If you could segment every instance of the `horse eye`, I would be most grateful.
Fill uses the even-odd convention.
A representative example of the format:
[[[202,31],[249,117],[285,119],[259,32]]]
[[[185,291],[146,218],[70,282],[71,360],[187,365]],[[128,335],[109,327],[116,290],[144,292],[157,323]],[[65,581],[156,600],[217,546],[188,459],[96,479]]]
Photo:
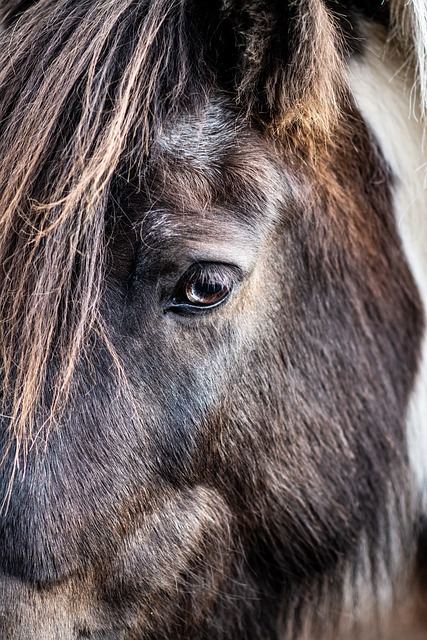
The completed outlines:
[[[228,296],[230,290],[226,284],[222,282],[212,282],[201,277],[197,277],[187,281],[184,288],[185,296],[190,303],[193,304],[205,307],[215,305],[217,304]]]
[[[241,277],[236,273],[237,269],[227,265],[198,264],[191,267],[181,279],[175,291],[171,302],[167,309],[172,311],[193,314],[205,310],[209,310],[218,307],[227,300],[231,293],[236,282]]]

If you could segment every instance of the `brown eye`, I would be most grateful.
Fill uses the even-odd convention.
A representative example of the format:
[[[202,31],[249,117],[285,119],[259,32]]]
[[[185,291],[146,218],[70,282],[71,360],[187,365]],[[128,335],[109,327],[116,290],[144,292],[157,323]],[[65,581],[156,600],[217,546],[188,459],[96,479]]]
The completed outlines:
[[[171,301],[165,310],[187,314],[194,314],[213,309],[219,306],[228,299],[236,283],[240,281],[242,277],[241,271],[236,267],[229,265],[206,263],[199,263],[192,266],[184,275],[178,283]]]
[[[218,282],[212,282],[201,277],[187,281],[184,288],[186,298],[191,304],[203,306],[210,306],[215,305],[227,297],[230,290],[226,283],[217,281]]]

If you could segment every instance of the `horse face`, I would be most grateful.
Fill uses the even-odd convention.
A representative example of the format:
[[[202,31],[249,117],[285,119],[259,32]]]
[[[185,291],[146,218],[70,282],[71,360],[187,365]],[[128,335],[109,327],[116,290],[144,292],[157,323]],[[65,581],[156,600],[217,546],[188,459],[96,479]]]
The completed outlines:
[[[94,335],[78,363],[69,399],[57,426],[29,451],[24,472],[19,470],[2,523],[3,618],[16,638],[60,637],[138,637],[144,635],[180,637],[211,626],[215,615],[223,616],[221,625],[233,634],[242,615],[249,615],[255,598],[263,610],[273,610],[272,621],[279,615],[272,594],[286,585],[289,570],[297,584],[305,584],[307,566],[316,578],[336,562],[371,513],[373,532],[378,530],[373,511],[390,489],[385,467],[404,468],[398,445],[376,452],[371,423],[387,411],[397,443],[403,443],[401,403],[410,383],[392,373],[409,338],[397,339],[403,313],[407,319],[408,293],[395,292],[377,259],[360,273],[360,245],[369,246],[372,234],[394,237],[390,219],[364,199],[358,210],[366,229],[340,216],[338,197],[329,211],[326,199],[335,197],[312,173],[304,175],[296,155],[275,146],[241,120],[223,98],[215,97],[198,110],[167,123],[152,147],[138,191],[118,180],[108,211],[106,277],[100,307],[111,347]],[[4,487],[14,463],[12,449],[2,468]],[[375,481],[369,488],[359,481],[366,465]],[[377,399],[386,379],[391,392],[379,408]],[[404,263],[395,259],[396,278],[407,279]],[[384,302],[386,290],[393,298],[393,316],[388,316]],[[386,331],[377,336],[375,316],[381,315]],[[235,597],[241,601],[239,616],[230,615]],[[274,575],[262,570],[265,562],[276,565]],[[359,141],[367,140],[362,122]],[[379,172],[380,158],[370,170]],[[373,301],[373,289],[382,293]]]
[[[76,637],[87,632],[122,634],[123,623],[137,633],[145,633],[156,618],[157,633],[175,633],[178,612],[182,605],[177,579],[185,590],[201,590],[192,608],[202,611],[222,582],[230,551],[231,507],[214,485],[228,480],[220,477],[222,451],[217,448],[234,407],[244,401],[240,394],[264,373],[253,370],[252,356],[267,324],[272,339],[275,321],[271,309],[290,295],[277,280],[283,261],[276,225],[302,203],[298,189],[291,187],[284,164],[260,136],[238,120],[226,100],[216,98],[199,110],[168,124],[152,148],[144,173],[144,189],[119,191],[120,212],[110,207],[107,276],[100,308],[121,368],[115,368],[110,351],[95,337],[79,363],[68,404],[45,443],[38,442],[28,454],[24,472],[16,479],[2,521],[2,614],[16,637],[39,637],[42,624],[44,637]],[[2,467],[4,487],[14,464],[12,449]],[[239,450],[242,434],[236,434],[236,454]],[[207,552],[212,561],[205,565],[203,558]]]
[[[389,557],[393,548],[383,522],[401,518],[408,505],[396,485],[408,485],[404,427],[407,402],[413,381],[422,321],[417,294],[400,248],[392,215],[392,176],[355,106],[341,95],[339,121],[327,101],[318,124],[315,110],[331,82],[339,96],[338,70],[320,75],[306,41],[304,59],[311,68],[300,88],[293,84],[295,69],[283,81],[271,67],[281,41],[277,31],[269,35],[261,70],[251,68],[251,38],[263,29],[255,22],[248,30],[248,50],[240,67],[239,92],[227,79],[206,77],[201,98],[163,115],[150,130],[149,149],[141,162],[117,166],[102,208],[102,283],[96,303],[97,314],[79,353],[65,402],[52,414],[55,384],[61,377],[61,338],[52,338],[48,363],[35,413],[35,433],[21,450],[11,437],[6,416],[2,430],[4,458],[0,471],[4,501],[0,525],[0,632],[15,639],[136,638],[272,638],[299,633],[301,611],[324,596],[342,604],[349,571],[359,580],[358,567],[380,574],[379,545]],[[300,3],[311,10],[305,29],[326,19],[322,3]],[[72,274],[79,282],[87,276],[84,253],[78,244]],[[66,331],[71,296],[59,308],[55,331]],[[278,115],[270,103],[278,85],[288,91]],[[289,7],[277,22],[277,29],[295,17]],[[224,57],[213,51],[209,60],[214,69]],[[37,239],[46,257],[54,244]],[[333,42],[324,48],[333,62]],[[245,98],[251,80],[258,89]],[[289,50],[289,70],[296,61]],[[61,240],[73,245],[70,233]]]

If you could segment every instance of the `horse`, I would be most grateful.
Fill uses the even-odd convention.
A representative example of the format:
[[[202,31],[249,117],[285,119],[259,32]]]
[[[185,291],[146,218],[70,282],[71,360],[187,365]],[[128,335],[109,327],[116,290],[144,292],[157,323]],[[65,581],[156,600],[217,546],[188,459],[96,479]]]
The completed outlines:
[[[427,112],[427,10],[424,0],[211,0],[1,0],[0,71],[0,387],[0,639],[5,640],[405,640],[426,637],[427,539],[427,210],[425,132]]]

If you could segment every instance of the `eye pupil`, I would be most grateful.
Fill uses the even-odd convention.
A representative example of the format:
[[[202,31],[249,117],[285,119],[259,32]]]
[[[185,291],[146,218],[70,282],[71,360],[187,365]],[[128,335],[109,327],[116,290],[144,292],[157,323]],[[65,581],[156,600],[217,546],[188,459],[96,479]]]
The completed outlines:
[[[199,278],[188,281],[185,286],[185,295],[187,299],[191,304],[207,306],[211,306],[220,301],[229,293],[229,289],[224,283],[207,281],[201,278]]]

